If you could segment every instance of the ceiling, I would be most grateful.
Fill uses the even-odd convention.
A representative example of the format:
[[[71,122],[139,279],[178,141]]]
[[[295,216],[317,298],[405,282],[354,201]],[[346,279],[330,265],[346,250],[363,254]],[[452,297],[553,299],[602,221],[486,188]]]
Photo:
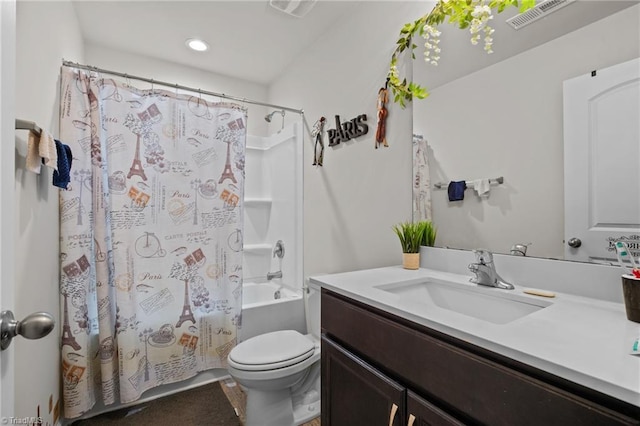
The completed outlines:
[[[638,0],[617,1],[613,0],[577,0],[516,31],[505,21],[519,13],[517,8],[510,8],[498,15],[491,21],[491,25],[495,30],[493,47],[494,53],[486,54],[481,43],[475,46],[470,43],[470,33],[459,29],[452,25],[441,25],[441,58],[437,66],[428,65],[422,61],[416,61],[413,78],[418,82],[428,82],[429,90],[540,45],[604,18],[612,14],[639,3]],[[415,56],[421,58],[422,52]],[[638,33],[640,37],[640,27]]]
[[[85,41],[118,50],[152,57],[263,84],[270,84],[300,54],[355,7],[363,6],[365,2],[331,1],[319,1],[305,17],[299,18],[288,15],[271,7],[268,0],[256,1],[239,0],[231,1],[210,0],[197,2],[180,0],[172,1],[97,1],[75,0],[74,4]],[[210,49],[206,52],[193,52],[184,45],[187,38],[200,38],[208,42]]]
[[[269,6],[268,0],[254,1],[243,0],[227,1],[212,0],[196,2],[180,0],[168,1],[98,1],[76,0],[74,4],[86,42],[130,53],[139,54],[239,78],[267,85],[280,75],[297,57],[335,25],[344,25],[349,16],[355,14],[357,8],[365,8],[372,0],[351,1],[319,0],[311,11],[303,18],[292,17]],[[442,52],[439,67],[419,65],[413,79],[420,82],[423,72],[428,76],[429,88],[433,88],[518,53],[536,46],[637,3],[639,1],[604,1],[580,0],[517,31],[506,25],[503,20],[518,13],[514,7],[494,18],[494,54],[486,55],[481,46],[472,46],[469,42],[469,33],[448,25],[441,25]],[[202,38],[210,44],[209,51],[202,53],[191,51],[185,47],[185,40],[194,37]],[[425,1],[425,14],[433,3]],[[392,38],[390,47],[396,42]]]

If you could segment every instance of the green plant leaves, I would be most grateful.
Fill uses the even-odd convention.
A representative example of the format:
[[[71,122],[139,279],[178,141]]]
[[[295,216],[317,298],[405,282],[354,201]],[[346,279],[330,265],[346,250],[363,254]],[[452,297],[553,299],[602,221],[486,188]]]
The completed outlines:
[[[434,244],[437,232],[435,227],[431,221],[420,221],[418,222],[405,222],[397,224],[392,227],[393,230],[399,238],[403,253],[418,253],[421,245],[429,246],[433,246]]]
[[[418,46],[412,42],[415,35],[424,36],[424,25],[436,26],[444,22],[448,17],[448,22],[456,25],[461,29],[467,29],[471,24],[473,17],[472,13],[479,2],[471,0],[439,0],[430,12],[424,15],[413,22],[406,23],[400,30],[400,36],[396,43],[396,47],[393,53],[387,78],[394,97],[394,102],[399,104],[403,108],[415,98],[423,99],[429,96],[426,88],[415,83],[400,79],[397,69],[398,56],[406,50],[410,50],[412,61],[416,57],[413,51]],[[521,13],[535,6],[535,0],[490,0],[486,5],[500,13],[509,7],[518,7]]]

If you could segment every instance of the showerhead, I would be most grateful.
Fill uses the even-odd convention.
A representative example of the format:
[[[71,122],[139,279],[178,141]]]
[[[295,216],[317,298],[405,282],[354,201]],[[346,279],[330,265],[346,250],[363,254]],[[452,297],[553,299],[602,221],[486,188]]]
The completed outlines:
[[[283,110],[277,110],[268,114],[264,117],[265,121],[269,122],[270,123],[274,114],[279,113],[281,114],[284,119],[285,111]]]

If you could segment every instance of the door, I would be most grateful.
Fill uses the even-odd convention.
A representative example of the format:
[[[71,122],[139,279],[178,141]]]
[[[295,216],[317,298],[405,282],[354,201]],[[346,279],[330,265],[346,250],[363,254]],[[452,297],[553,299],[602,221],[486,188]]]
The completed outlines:
[[[382,374],[361,360],[326,338],[322,336],[322,397],[321,424],[331,426],[347,425],[354,426],[397,426],[404,425],[405,407],[405,388]]]
[[[464,424],[419,396],[409,390],[407,393],[407,416],[408,414],[407,426],[463,426]]]
[[[18,78],[16,71],[17,10],[15,0],[1,0],[0,5],[0,215],[0,309],[13,311],[17,320],[24,321],[32,312],[45,310],[55,315],[58,309],[57,297],[51,297],[51,293],[44,293],[41,280],[28,278],[36,271],[57,283],[58,259],[55,250],[46,251],[47,260],[38,252],[43,245],[41,239],[35,238],[27,244],[25,237],[31,230],[28,226],[34,222],[48,227],[50,222],[35,220],[32,213],[41,209],[23,210],[23,198],[17,190],[22,189],[33,198],[42,197],[41,180],[32,177],[27,186],[15,177],[26,169],[19,163],[25,161],[18,151],[26,148],[26,143],[18,144],[15,123]],[[19,336],[4,350],[0,351],[0,418],[2,422],[35,424],[40,417],[42,425],[53,425],[58,391],[60,384],[60,364],[57,359],[59,341],[55,332],[47,335],[47,346],[42,345],[43,340],[31,341]],[[33,316],[20,325],[20,334],[33,338],[40,333],[43,316]],[[46,200],[57,210],[57,195]],[[3,322],[3,328],[12,323],[5,318]],[[52,222],[56,229],[57,217]],[[57,245],[57,235],[54,242],[54,249]],[[50,174],[41,178],[52,178]],[[48,267],[52,262],[56,268]],[[20,137],[26,138],[25,131]]]
[[[565,238],[565,259],[596,262],[616,261],[614,242],[622,240],[629,244],[630,252],[638,258],[640,251],[640,58],[565,81],[563,86],[564,104]]]

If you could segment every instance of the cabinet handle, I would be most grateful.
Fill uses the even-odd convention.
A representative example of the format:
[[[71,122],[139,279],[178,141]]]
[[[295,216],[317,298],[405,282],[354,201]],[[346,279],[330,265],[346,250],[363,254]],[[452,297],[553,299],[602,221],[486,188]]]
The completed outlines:
[[[414,423],[416,418],[413,414],[410,414],[408,420],[407,426],[413,426]]]
[[[393,403],[391,408],[389,420],[389,426],[392,426],[394,421],[394,419],[398,409],[398,406],[394,403]]]

